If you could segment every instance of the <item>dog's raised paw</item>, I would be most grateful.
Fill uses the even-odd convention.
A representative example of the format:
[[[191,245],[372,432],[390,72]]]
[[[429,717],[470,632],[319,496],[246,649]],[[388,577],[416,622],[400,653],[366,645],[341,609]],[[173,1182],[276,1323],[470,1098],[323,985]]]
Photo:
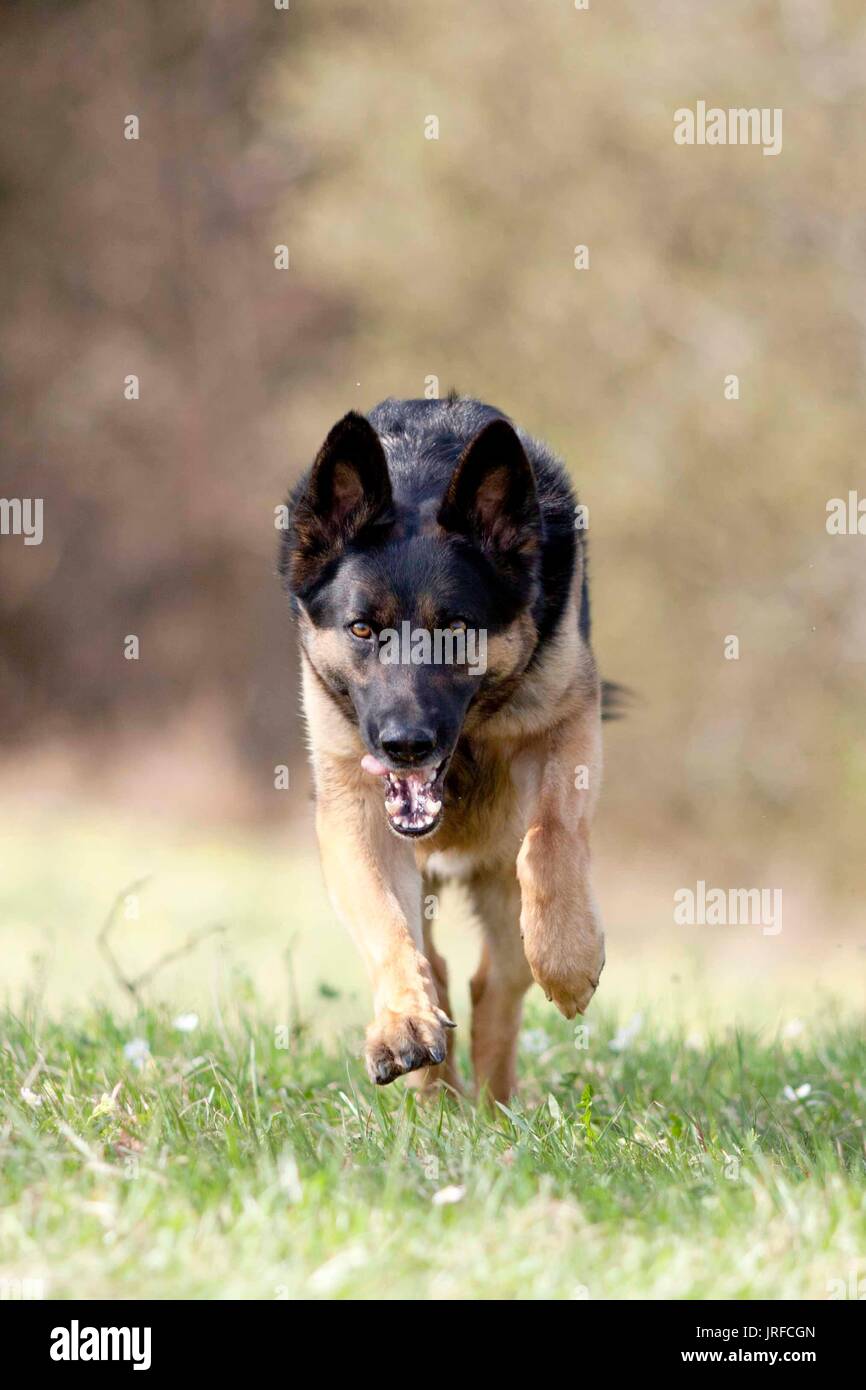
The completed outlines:
[[[402,1075],[424,1067],[440,1065],[445,1059],[447,1050],[446,1029],[455,1026],[443,1011],[439,1009],[405,1015],[386,1008],[376,1018],[367,1030],[364,1053],[367,1072],[370,1079],[375,1085],[387,1085]]]
[[[595,993],[604,963],[603,938],[600,933],[588,940],[574,941],[565,946],[555,942],[545,950],[535,937],[530,947],[526,949],[526,936],[524,940],[527,959],[535,981],[542,989],[547,999],[569,1020],[584,1012]]]
[[[584,986],[556,986],[553,992],[546,994],[548,1002],[553,1002],[566,1019],[572,1020],[578,1013],[583,1013],[588,1005],[595,991],[596,983],[587,981]]]

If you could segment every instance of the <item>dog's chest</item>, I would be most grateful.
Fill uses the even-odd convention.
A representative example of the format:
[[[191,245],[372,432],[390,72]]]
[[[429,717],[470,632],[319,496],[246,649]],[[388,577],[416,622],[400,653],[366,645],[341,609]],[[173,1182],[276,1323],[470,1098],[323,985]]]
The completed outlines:
[[[479,861],[476,853],[453,849],[432,852],[427,859],[425,868],[428,873],[440,878],[461,880],[470,878],[475,870],[479,867]]]
[[[515,861],[524,830],[519,796],[509,759],[502,754],[485,751],[483,755],[457,759],[450,770],[446,798],[446,812],[441,828],[431,839],[418,846],[417,856],[420,867],[440,877],[464,879],[483,866]]]

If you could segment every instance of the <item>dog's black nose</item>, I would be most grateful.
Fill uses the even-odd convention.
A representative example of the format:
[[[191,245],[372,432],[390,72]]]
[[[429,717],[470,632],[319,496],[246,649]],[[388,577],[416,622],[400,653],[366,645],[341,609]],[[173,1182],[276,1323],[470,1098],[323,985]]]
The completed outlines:
[[[423,766],[428,761],[436,746],[435,732],[425,728],[405,728],[389,724],[381,732],[379,742],[384,753],[394,763],[405,766]]]

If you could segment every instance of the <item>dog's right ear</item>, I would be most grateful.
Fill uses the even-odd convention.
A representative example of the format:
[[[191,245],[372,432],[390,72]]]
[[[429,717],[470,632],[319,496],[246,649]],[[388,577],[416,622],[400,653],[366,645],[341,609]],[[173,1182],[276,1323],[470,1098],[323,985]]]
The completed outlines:
[[[280,568],[288,588],[296,594],[307,586],[326,562],[337,555],[364,531],[373,526],[383,527],[392,521],[392,495],[386,460],[378,435],[365,417],[356,412],[348,412],[330,431],[307,478],[293,499],[289,532],[285,533]]]

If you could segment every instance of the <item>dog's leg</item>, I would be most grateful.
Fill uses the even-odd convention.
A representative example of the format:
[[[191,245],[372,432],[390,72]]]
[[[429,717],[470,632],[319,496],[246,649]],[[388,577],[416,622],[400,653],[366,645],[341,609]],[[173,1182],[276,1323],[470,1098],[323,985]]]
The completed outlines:
[[[366,1034],[365,1059],[369,1077],[377,1084],[387,1084],[402,1074],[443,1062],[446,1055],[446,1032],[452,1025],[448,1014],[440,1007],[432,970],[424,955],[421,922],[421,883],[411,844],[399,841],[386,827],[378,787],[375,797],[354,770],[344,767],[325,769],[320,759],[317,810],[317,829],[325,878],[335,908],[349,930],[364,959],[373,987],[375,1017]]]
[[[469,882],[470,895],[483,932],[482,960],[470,983],[472,1006],[472,1055],[476,1086],[479,1094],[505,1103],[515,1089],[517,1040],[521,1021],[523,997],[532,980],[520,936],[520,888],[513,870],[489,870],[476,873]]]
[[[601,772],[601,732],[599,707],[596,702],[565,720],[549,738],[541,756],[534,750],[535,766],[528,779],[526,832],[516,863],[522,898],[521,925],[526,956],[535,980],[569,1020],[585,1009],[595,991],[604,961],[604,936],[590,881],[589,825],[598,795]]]
[[[412,1073],[409,1079],[410,1083],[423,1092],[432,1091],[442,1085],[455,1092],[462,1094],[463,1089],[456,1067],[454,1056],[455,1050],[453,1032],[449,1029],[446,1036],[447,1053],[445,1061],[438,1066],[426,1067]],[[448,990],[448,971],[446,961],[435,948],[432,933],[432,922],[424,916],[422,923],[423,931],[424,954],[430,966],[440,1008],[451,1018],[452,1013]],[[435,882],[423,877],[423,897],[425,904],[433,892]]]

